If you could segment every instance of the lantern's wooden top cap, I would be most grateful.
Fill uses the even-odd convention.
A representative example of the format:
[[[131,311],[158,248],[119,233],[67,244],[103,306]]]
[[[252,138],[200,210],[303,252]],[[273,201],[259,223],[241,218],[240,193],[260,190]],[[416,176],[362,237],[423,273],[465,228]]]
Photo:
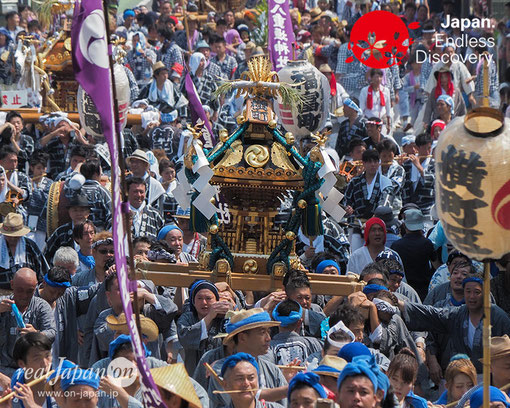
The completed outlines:
[[[501,133],[504,127],[504,116],[499,110],[487,107],[481,107],[473,110],[466,115],[464,121],[464,126],[468,133],[477,137],[494,137]]]

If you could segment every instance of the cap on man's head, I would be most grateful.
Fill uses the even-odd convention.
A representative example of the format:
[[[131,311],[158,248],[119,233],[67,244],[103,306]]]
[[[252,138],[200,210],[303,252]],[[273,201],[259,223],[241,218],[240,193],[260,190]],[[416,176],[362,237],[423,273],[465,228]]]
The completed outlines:
[[[198,50],[202,48],[206,48],[210,49],[211,48],[209,44],[204,40],[200,40],[196,45],[195,50]]]
[[[424,227],[424,218],[423,214],[420,210],[416,209],[409,209],[404,212],[404,223],[406,227],[409,231],[421,231]]]
[[[374,217],[376,217],[382,219],[386,225],[387,228],[398,224],[398,223],[394,216],[393,211],[390,206],[380,206],[378,207],[377,207],[374,213]]]

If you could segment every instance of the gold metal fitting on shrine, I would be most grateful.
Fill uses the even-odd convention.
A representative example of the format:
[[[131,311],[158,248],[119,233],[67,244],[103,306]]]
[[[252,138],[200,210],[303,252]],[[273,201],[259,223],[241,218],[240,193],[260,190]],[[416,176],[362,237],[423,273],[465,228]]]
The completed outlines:
[[[302,200],[299,200],[297,204],[299,208],[303,209],[307,207],[307,203],[304,199],[300,199]]]
[[[272,119],[274,120],[269,121],[268,126],[271,129],[275,129],[277,125],[277,124],[276,120]]]
[[[292,241],[293,240],[296,238],[296,234],[292,231],[287,231],[285,235],[287,239]]]
[[[258,265],[256,261],[254,259],[250,259],[246,261],[245,261],[243,265],[243,272],[246,273],[256,273],[258,269]]]
[[[292,145],[295,142],[295,138],[292,132],[287,132],[285,135],[285,139],[287,143]]]
[[[218,225],[214,224],[209,227],[209,232],[212,234],[217,234],[219,230],[219,229]]]
[[[244,115],[239,115],[236,119],[237,124],[241,125],[241,124],[245,123],[247,119],[246,118]]]
[[[227,130],[225,129],[221,129],[219,132],[220,141],[224,143],[228,140],[229,135]]]

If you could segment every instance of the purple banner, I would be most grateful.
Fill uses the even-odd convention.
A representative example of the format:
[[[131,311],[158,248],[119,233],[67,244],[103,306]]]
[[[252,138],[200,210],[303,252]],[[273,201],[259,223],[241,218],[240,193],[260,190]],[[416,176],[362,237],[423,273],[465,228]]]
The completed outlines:
[[[295,42],[295,38],[292,25],[289,8],[289,0],[268,0],[268,47],[271,61],[275,70],[278,71],[282,68],[287,65],[288,61],[293,60],[293,51],[292,46]]]
[[[189,73],[187,70],[185,78],[185,87],[187,94],[187,98],[189,102],[189,106],[190,110],[192,123],[195,124],[199,118],[203,120],[205,124],[205,128],[202,133],[202,138],[201,138],[205,148],[212,148],[215,143],[215,138],[211,128],[210,124],[197,93],[195,86]]]
[[[160,397],[158,389],[153,380],[145,358],[145,353],[136,324],[130,299],[130,292],[133,282],[129,282],[127,259],[129,252],[122,214],[119,156],[117,139],[114,132],[114,123],[113,102],[108,45],[102,1],[98,0],[85,0],[81,2],[77,1],[75,5],[71,35],[73,67],[76,79],[95,104],[100,117],[105,138],[110,149],[112,174],[113,235],[115,254],[115,260],[122,302],[141,378],[142,398],[146,407],[157,407],[166,408]]]

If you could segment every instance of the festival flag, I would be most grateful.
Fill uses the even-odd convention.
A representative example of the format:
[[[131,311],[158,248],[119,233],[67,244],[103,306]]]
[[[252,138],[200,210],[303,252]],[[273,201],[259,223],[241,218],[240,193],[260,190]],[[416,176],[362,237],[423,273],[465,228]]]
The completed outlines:
[[[113,236],[115,253],[115,261],[121,298],[141,378],[141,385],[143,402],[146,407],[158,407],[165,408],[158,389],[153,380],[145,358],[145,353],[137,327],[130,299],[130,292],[137,282],[128,279],[128,270],[127,259],[129,252],[123,220],[122,213],[119,156],[119,148],[115,134],[114,127],[120,132],[120,124],[114,124],[113,99],[109,52],[108,42],[105,23],[105,17],[101,0],[76,1],[71,32],[72,54],[73,66],[76,79],[95,104],[100,117],[105,138],[109,147],[111,157],[112,171]]]
[[[295,38],[293,30],[289,7],[289,0],[268,0],[268,47],[271,61],[276,71],[278,71],[288,64],[287,63],[295,58],[292,47],[295,42]]]
[[[195,86],[189,73],[187,70],[185,78],[185,87],[187,94],[187,100],[188,98],[192,122],[195,124],[199,118],[203,120],[205,124],[205,128],[202,133],[202,139],[205,148],[211,148],[214,146],[215,140],[213,132],[211,128],[210,124],[197,93]]]

